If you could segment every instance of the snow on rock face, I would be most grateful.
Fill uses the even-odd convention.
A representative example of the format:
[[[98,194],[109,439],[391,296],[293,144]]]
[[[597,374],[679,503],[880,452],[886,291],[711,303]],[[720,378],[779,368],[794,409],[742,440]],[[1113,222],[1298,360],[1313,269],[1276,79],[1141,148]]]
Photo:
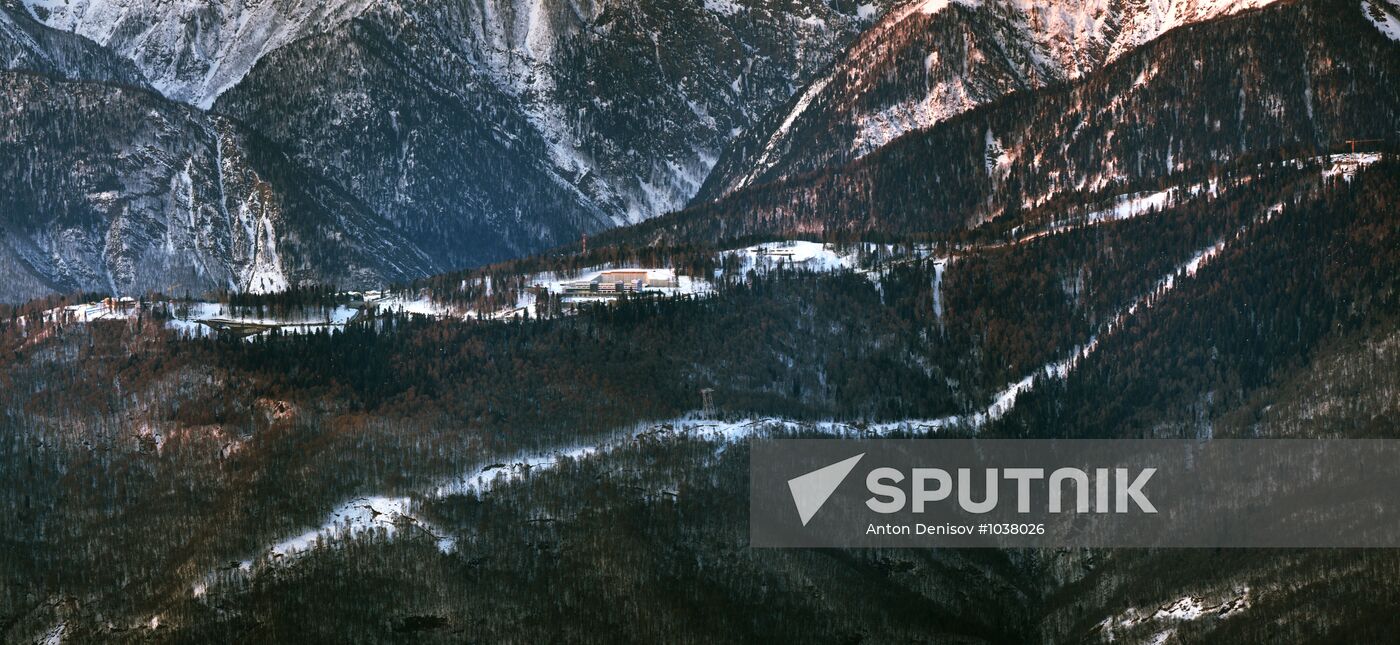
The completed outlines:
[[[289,285],[277,248],[277,235],[272,220],[264,214],[258,220],[253,241],[255,250],[252,264],[245,270],[242,287],[245,292],[258,294],[285,291]]]
[[[754,164],[754,169],[739,182],[739,187],[745,186],[752,182],[758,175],[770,169],[778,161],[775,157],[779,143],[786,137],[793,124],[803,113],[811,103],[813,99],[823,91],[831,79],[821,78],[808,87],[764,146],[762,152]]]
[[[797,2],[780,10],[751,11],[746,4],[732,0],[705,0],[701,5],[709,17],[700,20],[684,11],[601,0],[576,4],[565,11],[549,1],[484,0],[467,26],[472,32],[467,43],[499,89],[521,101],[524,113],[547,144],[550,160],[562,177],[573,178],[588,197],[612,213],[615,224],[633,223],[681,207],[695,194],[714,165],[725,139],[720,134],[741,128],[791,91],[789,84],[827,63],[865,17],[844,15],[820,3]],[[634,98],[596,94],[607,83],[612,89],[628,89],[607,77],[617,72],[606,69],[590,75],[581,94],[593,95],[587,104],[580,102],[576,64],[598,65],[577,54],[582,48],[626,55],[632,59],[628,81],[647,101],[644,114],[680,107],[661,124],[650,120],[649,140],[589,141],[610,125],[628,125],[618,120]],[[753,64],[720,52],[727,49],[746,52],[765,52],[762,73]],[[639,154],[651,159],[637,168],[628,168]],[[622,49],[618,41],[625,37],[643,42]],[[695,42],[715,48],[715,52],[696,51]],[[787,68],[788,72],[776,77],[770,73]]]
[[[1054,60],[1068,72],[1071,78],[1081,76],[1178,27],[1271,4],[1274,0],[1073,0],[1054,7],[1043,7],[1033,0],[1014,0],[1019,10],[1028,17],[1031,25],[1043,25],[1034,35]],[[1104,60],[1094,61],[1087,54],[1100,47],[1105,48]]]
[[[435,268],[414,243],[346,194],[330,189],[326,181],[297,167],[239,123],[163,99],[147,91],[97,83],[63,84],[41,74],[8,75],[0,100],[0,122],[6,123],[5,134],[20,148],[45,150],[33,160],[32,181],[21,181],[0,191],[0,212],[13,227],[0,240],[0,265],[21,267],[11,279],[0,280],[0,298],[22,300],[49,291],[98,291],[116,295],[156,292],[197,294],[219,289],[269,291],[310,281],[357,288],[425,274]],[[82,123],[81,132],[73,132],[71,123]]]
[[[293,41],[325,30],[353,18],[374,0],[258,0],[149,2],[145,0],[24,0],[32,16],[52,27],[80,34],[109,47],[135,62],[153,87],[171,99],[208,109],[220,93],[238,82],[265,54]]]
[[[66,630],[66,624],[60,622],[45,633],[40,642],[44,645],[62,645]]]

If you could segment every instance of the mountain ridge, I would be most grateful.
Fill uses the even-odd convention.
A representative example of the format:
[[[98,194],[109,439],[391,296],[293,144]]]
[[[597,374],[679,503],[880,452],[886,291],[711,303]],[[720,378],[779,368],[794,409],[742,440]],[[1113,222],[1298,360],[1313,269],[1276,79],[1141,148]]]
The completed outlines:
[[[699,205],[748,186],[859,159],[903,134],[920,130],[1013,92],[1053,85],[1082,77],[1176,28],[1268,5],[1274,0],[1156,0],[1146,3],[1112,0],[1074,0],[1051,8],[1019,0],[915,0],[894,7],[854,43],[836,65],[805,91],[802,98],[785,110],[781,123],[770,115],[762,128],[734,141],[691,203]]]

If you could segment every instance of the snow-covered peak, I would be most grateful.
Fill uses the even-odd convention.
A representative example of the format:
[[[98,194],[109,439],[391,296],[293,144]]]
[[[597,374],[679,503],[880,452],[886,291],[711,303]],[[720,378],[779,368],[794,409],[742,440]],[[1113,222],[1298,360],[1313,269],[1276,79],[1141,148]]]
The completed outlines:
[[[248,0],[151,2],[147,0],[23,0],[33,16],[51,27],[80,34],[112,49],[134,62],[156,89],[169,98],[208,109],[220,93],[237,83],[263,56],[295,40],[324,31],[356,16],[376,0]]]

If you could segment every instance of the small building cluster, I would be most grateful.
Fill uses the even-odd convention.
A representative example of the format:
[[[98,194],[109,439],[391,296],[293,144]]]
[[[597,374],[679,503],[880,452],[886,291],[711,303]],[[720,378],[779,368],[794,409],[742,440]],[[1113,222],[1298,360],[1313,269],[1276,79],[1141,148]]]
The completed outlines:
[[[618,269],[605,271],[589,279],[561,282],[560,287],[565,295],[599,294],[604,295],[612,295],[641,292],[650,289],[676,288],[679,284],[673,269]]]

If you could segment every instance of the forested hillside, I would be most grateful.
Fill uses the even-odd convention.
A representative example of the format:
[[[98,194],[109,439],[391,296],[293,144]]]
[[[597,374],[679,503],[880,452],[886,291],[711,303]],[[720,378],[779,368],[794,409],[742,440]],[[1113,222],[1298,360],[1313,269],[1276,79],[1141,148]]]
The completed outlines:
[[[723,142],[804,87],[881,6],[762,2],[542,4],[380,2],[321,6],[278,0],[240,18],[231,7],[43,0],[28,9],[123,50],[159,88],[105,75],[133,69],[13,11],[1,14],[0,45],[13,64],[0,75],[0,266],[0,624],[0,642],[859,642],[1052,643],[1389,642],[1399,628],[1400,558],[1379,550],[884,550],[751,548],[748,533],[749,439],[767,437],[1041,438],[1396,437],[1400,422],[1400,95],[1400,21],[1391,1],[1292,0],[1234,14],[1238,2],[1119,4],[1085,44],[1061,43],[1060,84],[1024,83],[1022,63],[1050,71],[1037,40],[1022,61],[979,60],[1007,74],[970,109],[849,160],[813,143],[810,173],[767,177],[715,201],[574,242],[572,237],[677,205]],[[1001,37],[978,31],[996,8],[934,2],[899,39],[977,58]],[[878,69],[892,85],[851,100],[902,101],[910,49]],[[810,123],[840,123],[850,115],[816,100]],[[151,22],[146,32],[100,28],[115,15]],[[214,113],[156,92],[213,101]],[[855,48],[895,45],[868,33]],[[278,27],[239,41],[244,25]],[[169,44],[188,66],[155,56]]]
[[[133,63],[81,37],[49,29],[36,21],[13,1],[0,2],[0,62],[0,69],[22,69],[61,77],[70,80],[83,80],[115,83],[134,86],[146,86],[145,79]]]
[[[702,641],[714,622],[688,622],[689,608],[710,606],[755,635],[792,629],[770,611],[823,616],[805,627],[815,635],[943,633],[984,642],[1085,634],[1113,613],[1171,596],[1249,584],[1252,607],[1276,608],[1184,628],[1257,634],[1275,614],[1299,630],[1358,629],[1381,598],[1367,598],[1345,619],[1324,619],[1279,595],[1289,582],[1344,568],[1376,580],[1389,580],[1384,563],[1363,552],[1284,569],[1269,555],[1252,556],[1208,576],[1144,582],[1159,560],[1129,553],[764,553],[742,546],[743,445],[657,430],[602,454],[480,493],[434,494],[444,480],[525,451],[600,442],[616,428],[681,416],[699,407],[699,389],[712,386],[721,412],[729,417],[909,421],[909,433],[945,417],[937,436],[1195,435],[1219,431],[1293,435],[1306,413],[1245,427],[1237,421],[1252,402],[1365,336],[1384,341],[1397,316],[1393,161],[1340,173],[1323,166],[1288,167],[1194,201],[1006,242],[946,243],[953,256],[941,281],[934,260],[893,254],[864,273],[784,270],[729,283],[710,299],[636,299],[547,320],[481,323],[437,321],[386,313],[340,332],[184,340],[155,317],[37,329],[32,314],[4,324],[7,507],[20,523],[6,537],[9,634],[61,624],[80,638],[139,638],[152,633],[173,638],[330,638],[347,633],[490,638],[525,621],[540,633],[641,634],[668,628]],[[415,532],[373,531],[303,555],[266,556],[266,545],[316,525],[327,509],[354,495],[409,495]],[[1392,353],[1347,363],[1362,396],[1328,400],[1370,420],[1328,428],[1347,437],[1385,433],[1395,412]],[[1007,384],[1075,354],[1064,379],[1040,379],[995,418],[974,418]],[[1126,600],[1097,601],[1094,588],[1137,588]],[[535,583],[558,590],[576,588],[539,603]],[[598,585],[614,590],[602,597],[583,592]],[[948,592],[990,578],[978,591]],[[522,582],[493,593],[502,578]],[[1337,588],[1332,601],[1358,599]]]

